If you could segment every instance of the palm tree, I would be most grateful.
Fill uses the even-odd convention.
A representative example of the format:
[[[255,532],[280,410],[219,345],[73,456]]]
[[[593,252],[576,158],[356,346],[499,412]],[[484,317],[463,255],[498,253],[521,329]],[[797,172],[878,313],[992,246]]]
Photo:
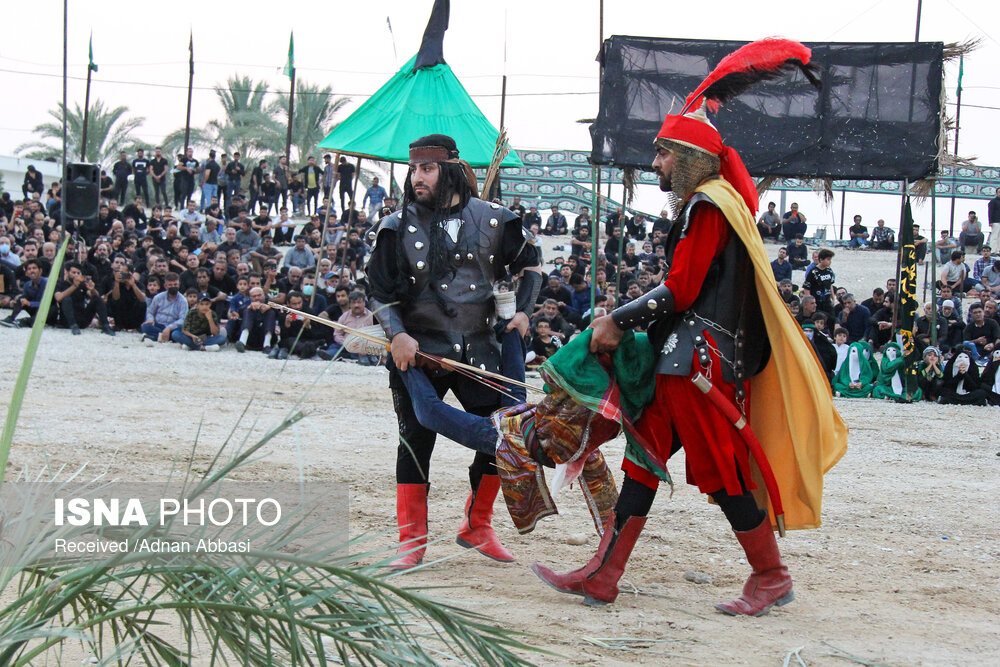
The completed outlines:
[[[350,102],[350,97],[334,96],[330,86],[321,87],[317,85],[301,82],[296,87],[296,94],[292,132],[292,159],[304,162],[305,158],[316,146],[336,125],[333,121],[334,117]],[[278,99],[270,105],[271,113],[278,116],[287,129],[289,98],[287,93],[278,93]],[[283,142],[280,153],[284,152]]]
[[[106,165],[116,160],[120,151],[134,149],[136,144],[133,134],[145,121],[145,117],[125,117],[128,108],[124,106],[106,109],[102,100],[96,99],[91,105],[88,123],[86,159]],[[24,143],[14,150],[28,159],[59,159],[62,155],[62,130],[63,106],[60,102],[56,109],[50,109],[47,113],[55,120],[35,126],[33,132],[43,140]],[[74,158],[80,154],[84,111],[77,103],[67,116],[67,153]],[[44,140],[55,140],[55,145]]]
[[[224,119],[210,121],[206,128],[207,135],[216,148],[231,153],[237,149],[245,159],[265,155],[278,154],[283,146],[283,134],[281,124],[274,119],[265,102],[268,91],[266,82],[255,82],[248,76],[236,75],[228,78],[225,86],[217,85],[215,91],[224,111]]]

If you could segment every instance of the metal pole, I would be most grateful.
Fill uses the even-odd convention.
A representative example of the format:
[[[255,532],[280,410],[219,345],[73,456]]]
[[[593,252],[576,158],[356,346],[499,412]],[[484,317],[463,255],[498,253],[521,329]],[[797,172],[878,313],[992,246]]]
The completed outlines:
[[[289,105],[285,152],[286,162],[290,164],[290,147],[292,140],[292,135],[294,111],[295,78],[296,68],[292,65],[290,75],[290,86]],[[302,157],[300,154],[300,161]]]
[[[615,275],[616,277],[616,293],[620,299],[621,274],[624,268],[623,253],[625,235],[624,220],[627,213],[624,206],[627,196],[626,190],[623,183],[623,192],[622,197],[623,211],[618,222],[619,233],[618,252]]]
[[[591,318],[593,321],[593,312],[596,305],[596,292],[597,288],[596,277],[596,273],[598,252],[597,237],[599,229],[600,205],[600,195],[599,191],[600,175],[600,168],[592,166],[592,199],[593,203],[591,220],[592,238],[591,261],[590,273],[591,281],[591,296],[590,300],[591,312]]]
[[[358,157],[357,160],[355,174],[355,180],[350,205],[350,209],[352,213],[352,219],[353,217],[353,213],[356,209],[356,204],[357,188],[360,183],[361,161],[361,157]],[[331,199],[333,193],[331,187]],[[353,218],[351,221],[353,225]]]
[[[931,260],[932,306],[932,315],[933,319],[930,328],[930,333],[931,345],[937,346],[937,308],[936,299],[937,295],[936,284],[936,269],[937,261],[936,238],[937,234],[936,229],[936,180],[932,182],[931,193],[931,223],[930,246]]]
[[[842,240],[844,239],[845,211],[846,199],[846,190],[842,190],[842,204],[840,216],[840,226],[839,239]]]
[[[591,321],[593,321],[597,289],[596,273],[599,243],[599,222],[601,215],[601,197],[600,193],[601,179],[601,165],[592,165],[593,207],[591,222],[592,228],[591,271],[591,296],[590,303]],[[603,49],[604,0],[599,0],[599,54]],[[600,108],[600,88],[603,78],[603,57],[598,57],[599,67],[599,98],[598,102]]]
[[[914,41],[919,43],[920,28],[922,8],[922,0],[918,0],[917,5],[916,24]]]
[[[500,115],[500,131],[502,132],[505,127],[505,109],[507,80],[507,76],[505,73],[502,78],[501,102]],[[503,196],[501,183],[503,174],[502,165],[498,167],[494,185],[496,197],[502,199]],[[483,193],[484,199],[492,199],[491,193]]]
[[[88,63],[87,71],[87,75],[84,112],[80,152],[81,158],[81,162],[86,162],[86,153],[89,117],[89,102],[91,87],[91,81],[92,69]]]
[[[62,184],[60,191],[62,202],[60,209],[60,222],[63,235],[67,233],[66,209],[67,161],[68,124],[68,0],[64,0],[63,45],[63,103],[62,126]],[[53,278],[58,279],[59,275]]]
[[[193,84],[194,69],[193,50],[193,30],[190,35],[189,48],[189,79],[186,118],[185,131],[184,148],[185,156],[189,147],[190,129],[190,124]]]

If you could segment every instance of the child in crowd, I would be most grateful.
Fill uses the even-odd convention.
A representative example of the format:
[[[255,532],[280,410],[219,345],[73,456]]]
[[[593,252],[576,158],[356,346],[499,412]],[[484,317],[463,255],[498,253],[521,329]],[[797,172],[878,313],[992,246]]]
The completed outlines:
[[[535,324],[535,335],[532,340],[530,348],[535,354],[532,364],[541,364],[556,353],[561,346],[559,338],[552,335],[550,321],[544,317],[540,317]]]
[[[251,301],[249,294],[249,280],[247,276],[239,276],[236,282],[237,293],[229,297],[229,309],[226,326],[227,329],[228,341],[233,342],[239,339],[242,328],[242,318],[244,310]]]
[[[174,329],[170,336],[172,340],[192,350],[219,351],[226,338],[225,334],[221,333],[212,308],[212,300],[208,293],[194,293],[195,305],[188,310],[183,325],[180,329]],[[189,296],[190,289],[184,296]]]
[[[918,383],[925,400],[932,401],[937,401],[940,395],[943,376],[943,371],[941,367],[941,356],[939,350],[933,346],[928,346],[923,353],[923,359],[918,369]]]
[[[834,347],[837,352],[837,359],[834,371],[835,375],[840,369],[847,356],[849,348],[848,339],[849,332],[844,327],[837,327],[834,332]]]

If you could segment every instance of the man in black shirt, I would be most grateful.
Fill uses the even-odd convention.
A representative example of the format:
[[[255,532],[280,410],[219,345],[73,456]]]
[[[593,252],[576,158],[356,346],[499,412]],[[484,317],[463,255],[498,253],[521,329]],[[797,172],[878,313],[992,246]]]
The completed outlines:
[[[808,254],[808,249],[804,242],[803,236],[800,234],[795,237],[793,242],[789,243],[786,247],[788,258],[794,270],[804,269],[809,265],[810,261]]]
[[[237,151],[233,153],[233,159],[225,166],[226,182],[224,201],[225,208],[228,212],[237,196],[240,192],[242,180],[245,174],[245,168],[240,161],[240,153]]]
[[[850,240],[850,248],[868,248],[869,233],[867,227],[862,224],[862,215],[855,215],[853,219],[854,224],[849,228]]]
[[[144,149],[137,149],[137,157],[133,160],[131,164],[136,197],[142,197],[144,203],[149,201],[147,177],[150,163],[148,159],[144,156]],[[120,195],[119,200],[123,202],[125,201]]]
[[[64,279],[58,282],[55,289],[54,298],[59,308],[54,310],[58,320],[62,325],[71,329],[73,335],[80,335],[82,325],[85,329],[97,314],[103,333],[112,336],[116,335],[107,321],[107,307],[97,290],[93,278],[84,274],[79,263],[69,261],[64,268]]]
[[[111,172],[115,178],[115,198],[119,201],[125,201],[125,198],[128,193],[128,178],[132,171],[132,165],[130,165],[124,151],[118,154],[118,160],[111,168]]]
[[[109,199],[115,196],[115,181],[109,176],[105,170],[101,170],[100,187],[101,199]]]
[[[288,190],[289,172],[287,160],[284,155],[278,158],[278,163],[272,172],[273,180],[276,186],[276,192],[275,205],[280,200],[280,207],[287,207]]]
[[[32,165],[28,165],[24,179],[22,189],[23,194],[25,199],[30,199],[34,193],[41,195],[44,189],[42,174]]]
[[[522,226],[526,229],[530,230],[536,223],[540,229],[542,222],[541,217],[537,210],[536,206],[531,205],[528,212],[522,216]]]
[[[162,149],[157,147],[154,154],[154,158],[150,161],[149,166],[150,174],[153,180],[154,196],[156,204],[161,204],[160,197],[162,195],[164,204],[168,203],[166,184],[166,179],[169,168],[169,164],[162,154]]]
[[[264,174],[267,169],[267,160],[261,159],[257,166],[253,168],[250,179],[249,188],[249,198],[248,213],[255,213],[258,201],[260,200],[261,188],[264,178]]]
[[[203,166],[202,173],[201,200],[199,209],[203,214],[213,201],[218,195],[218,179],[221,168],[219,164],[215,159],[216,155],[215,149],[209,151],[209,158]]]
[[[339,182],[339,190],[341,207],[341,211],[347,211],[347,205],[345,205],[345,195],[351,204],[354,204],[353,184],[355,171],[355,167],[347,162],[346,157],[341,157],[337,169],[337,182]]]
[[[188,147],[183,162],[185,168],[184,177],[184,181],[185,187],[184,191],[185,197],[185,203],[193,198],[193,194],[195,189],[195,176],[199,171],[199,161],[193,158],[193,148]]]

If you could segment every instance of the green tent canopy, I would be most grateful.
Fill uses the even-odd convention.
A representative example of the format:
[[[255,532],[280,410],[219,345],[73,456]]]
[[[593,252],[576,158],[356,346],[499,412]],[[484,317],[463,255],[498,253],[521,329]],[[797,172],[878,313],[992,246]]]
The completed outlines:
[[[415,70],[416,54],[385,84],[352,114],[335,128],[318,146],[322,149],[369,159],[405,163],[409,160],[409,144],[417,138],[434,133],[445,134],[455,139],[462,158],[475,167],[486,167],[491,163],[499,132],[487,119],[470,97],[448,64],[442,63]],[[512,149],[501,166],[523,168],[523,163]]]

